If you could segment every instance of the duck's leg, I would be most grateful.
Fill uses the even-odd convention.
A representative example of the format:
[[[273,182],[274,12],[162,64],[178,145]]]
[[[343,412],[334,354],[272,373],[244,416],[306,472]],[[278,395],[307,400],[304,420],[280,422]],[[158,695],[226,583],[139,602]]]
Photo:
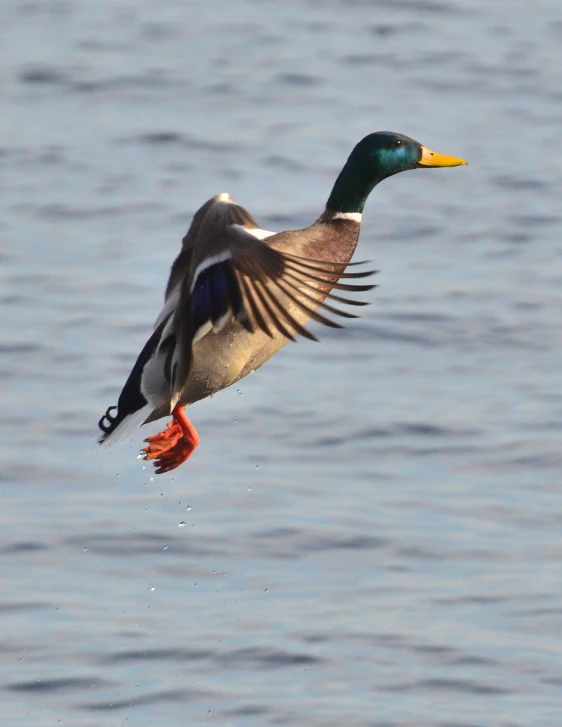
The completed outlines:
[[[173,420],[168,423],[166,430],[158,434],[145,439],[148,445],[141,452],[146,460],[155,460],[156,473],[159,474],[176,468],[188,459],[200,442],[199,435],[186,415],[183,407],[178,404],[172,411]]]

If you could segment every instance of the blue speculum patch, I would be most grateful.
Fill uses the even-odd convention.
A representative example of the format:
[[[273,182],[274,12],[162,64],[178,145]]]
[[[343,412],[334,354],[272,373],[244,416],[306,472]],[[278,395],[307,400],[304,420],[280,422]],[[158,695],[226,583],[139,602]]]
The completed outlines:
[[[229,261],[222,261],[207,268],[200,273],[198,277],[190,299],[190,317],[195,332],[207,322],[215,324],[225,315],[231,306],[233,293],[231,289],[233,281]]]

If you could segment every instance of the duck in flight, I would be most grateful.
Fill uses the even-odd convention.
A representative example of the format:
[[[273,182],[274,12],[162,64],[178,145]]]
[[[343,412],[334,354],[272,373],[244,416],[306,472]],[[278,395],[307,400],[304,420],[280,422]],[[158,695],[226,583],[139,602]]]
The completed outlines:
[[[170,273],[164,305],[154,325],[153,332],[138,357],[114,407],[109,407],[98,423],[103,433],[99,442],[108,444],[123,439],[139,426],[164,417],[172,417],[165,430],[144,440],[148,444],[141,452],[145,460],[154,460],[157,474],[170,471],[189,459],[200,439],[183,408],[231,385],[259,367],[297,335],[317,340],[305,325],[310,318],[330,327],[342,328],[331,316],[351,318],[357,317],[339,306],[343,304],[358,306],[366,304],[349,296],[375,287],[362,281],[375,271],[348,271],[359,237],[362,213],[369,194],[380,181],[399,172],[425,167],[452,167],[466,164],[465,160],[435,153],[408,137],[394,132],[378,132],[367,135],[356,145],[338,177],[320,217],[307,228],[276,233],[261,229],[251,214],[225,193],[208,200],[195,214]]]

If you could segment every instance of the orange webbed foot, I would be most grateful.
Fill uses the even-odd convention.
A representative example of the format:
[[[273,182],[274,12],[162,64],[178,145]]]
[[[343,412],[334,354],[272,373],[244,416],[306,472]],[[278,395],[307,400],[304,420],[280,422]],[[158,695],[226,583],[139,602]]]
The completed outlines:
[[[144,460],[154,460],[157,475],[178,467],[189,458],[198,445],[200,440],[197,432],[186,415],[182,407],[177,405],[172,412],[173,420],[168,423],[166,428],[163,432],[145,439],[148,446],[141,450]]]
[[[193,453],[196,447],[191,441],[182,438],[171,448],[161,453],[159,457],[154,462],[156,474],[160,474],[175,469],[185,462]]]
[[[175,445],[183,436],[183,431],[174,419],[167,424],[167,426],[164,431],[143,440],[149,445],[141,450],[145,460],[151,460],[157,458],[159,455],[175,446]]]

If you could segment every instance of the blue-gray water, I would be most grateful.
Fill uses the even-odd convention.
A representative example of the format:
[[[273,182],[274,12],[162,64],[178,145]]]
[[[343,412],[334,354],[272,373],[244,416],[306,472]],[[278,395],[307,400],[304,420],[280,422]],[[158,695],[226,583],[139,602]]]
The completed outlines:
[[[325,727],[559,727],[562,709],[562,513],[560,493],[562,418],[562,90],[562,14],[558,0],[310,1],[56,1],[12,2],[0,8],[1,377],[0,711],[2,727],[143,727],[187,725]],[[170,475],[156,476],[136,458],[142,435],[104,452],[95,445],[97,419],[115,399],[159,309],[168,269],[195,208],[213,194],[227,190],[271,230],[306,225],[320,212],[338,170],[357,139],[378,128],[402,131],[441,153],[466,157],[470,167],[403,174],[381,184],[368,203],[357,258],[374,260],[382,274],[363,317],[343,331],[318,330],[322,343],[290,345],[249,379],[190,410],[203,442],[191,461]]]

